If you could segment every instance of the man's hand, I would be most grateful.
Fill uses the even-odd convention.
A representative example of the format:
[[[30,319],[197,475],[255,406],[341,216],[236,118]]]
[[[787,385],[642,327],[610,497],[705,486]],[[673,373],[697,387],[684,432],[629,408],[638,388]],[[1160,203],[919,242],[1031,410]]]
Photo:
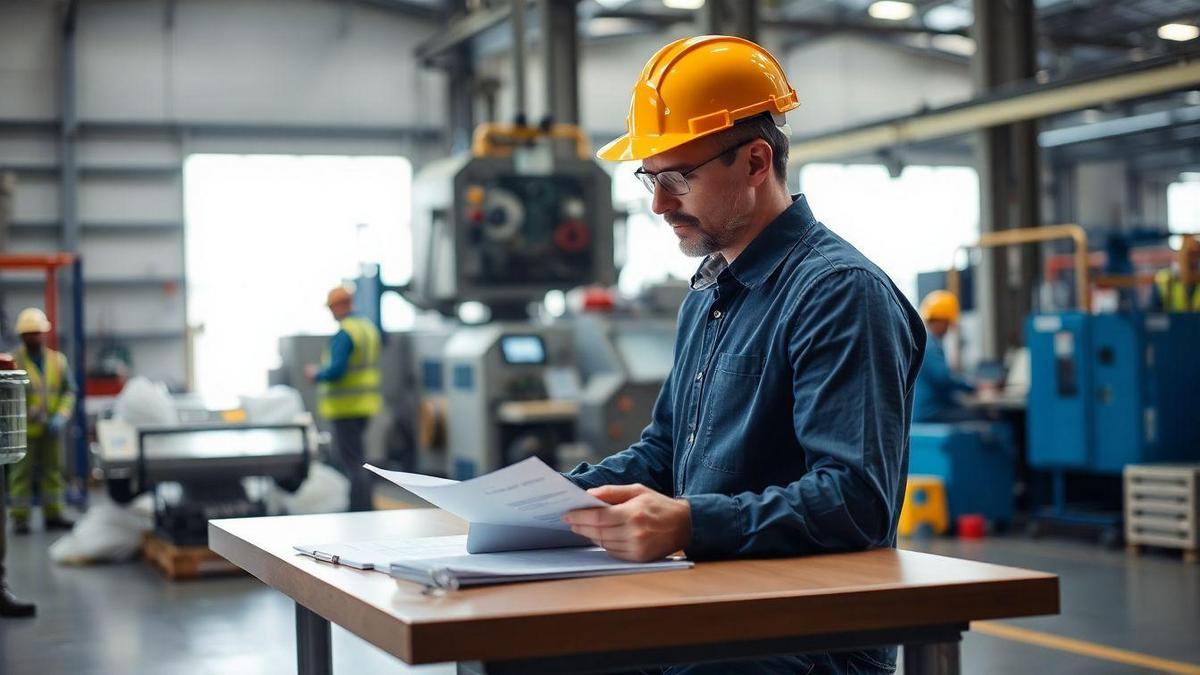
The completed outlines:
[[[582,509],[569,512],[562,519],[571,526],[572,531],[588,538],[615,558],[637,562],[647,562],[659,559],[685,548],[690,541],[691,529],[690,505],[686,500],[670,498],[640,484],[627,485],[609,485],[587,490],[590,494],[614,506],[607,508]]]
[[[319,365],[310,363],[305,365],[304,370],[305,376],[309,382],[314,382],[316,376],[319,371]]]

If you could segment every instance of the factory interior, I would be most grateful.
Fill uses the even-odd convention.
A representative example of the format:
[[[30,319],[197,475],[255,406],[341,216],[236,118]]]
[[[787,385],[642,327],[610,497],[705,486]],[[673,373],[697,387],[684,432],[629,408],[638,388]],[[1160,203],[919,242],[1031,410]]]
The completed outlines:
[[[6,510],[0,547],[0,674],[508,673],[1200,673],[1200,1],[1178,0],[0,0],[0,457]],[[524,553],[599,555],[597,566],[562,579],[529,562],[527,579],[474,580],[448,562]],[[353,570],[350,544],[417,546],[437,535],[464,549],[411,577],[396,557]],[[562,489],[517,502],[534,477]]]

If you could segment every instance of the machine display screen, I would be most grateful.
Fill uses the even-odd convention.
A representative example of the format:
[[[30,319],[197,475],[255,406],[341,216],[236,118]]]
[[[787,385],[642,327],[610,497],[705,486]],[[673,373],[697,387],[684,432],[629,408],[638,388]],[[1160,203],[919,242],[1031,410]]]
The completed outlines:
[[[514,335],[501,337],[500,345],[504,361],[509,364],[530,364],[539,365],[547,363],[544,343],[541,337],[536,335]]]

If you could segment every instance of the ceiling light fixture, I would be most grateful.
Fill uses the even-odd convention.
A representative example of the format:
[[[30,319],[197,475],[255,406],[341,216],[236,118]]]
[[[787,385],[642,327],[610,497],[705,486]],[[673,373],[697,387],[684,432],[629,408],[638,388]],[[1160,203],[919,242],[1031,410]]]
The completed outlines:
[[[1200,27],[1193,25],[1174,23],[1161,25],[1157,30],[1157,34],[1161,39],[1182,42],[1192,40],[1200,36]]]
[[[705,0],[663,0],[663,4],[668,8],[672,9],[691,10],[699,9],[703,7],[705,3]]]
[[[879,0],[871,4],[868,10],[868,14],[872,17],[876,19],[895,21],[907,20],[913,16],[915,12],[913,5],[908,2],[903,2],[895,0]]]

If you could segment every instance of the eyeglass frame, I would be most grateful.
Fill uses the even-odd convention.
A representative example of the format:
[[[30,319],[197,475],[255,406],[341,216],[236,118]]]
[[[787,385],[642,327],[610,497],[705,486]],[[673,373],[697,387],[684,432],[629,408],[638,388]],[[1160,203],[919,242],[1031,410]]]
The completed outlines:
[[[690,193],[691,189],[687,177],[707,164],[731,152],[738,150],[762,137],[756,136],[725,149],[712,157],[697,164],[686,170],[669,170],[658,172],[650,172],[641,167],[635,170],[634,174],[650,193],[654,195],[655,185],[660,185],[658,178],[662,174],[678,173],[686,189],[680,193],[672,192],[664,186],[666,192],[674,196],[682,196]]]

